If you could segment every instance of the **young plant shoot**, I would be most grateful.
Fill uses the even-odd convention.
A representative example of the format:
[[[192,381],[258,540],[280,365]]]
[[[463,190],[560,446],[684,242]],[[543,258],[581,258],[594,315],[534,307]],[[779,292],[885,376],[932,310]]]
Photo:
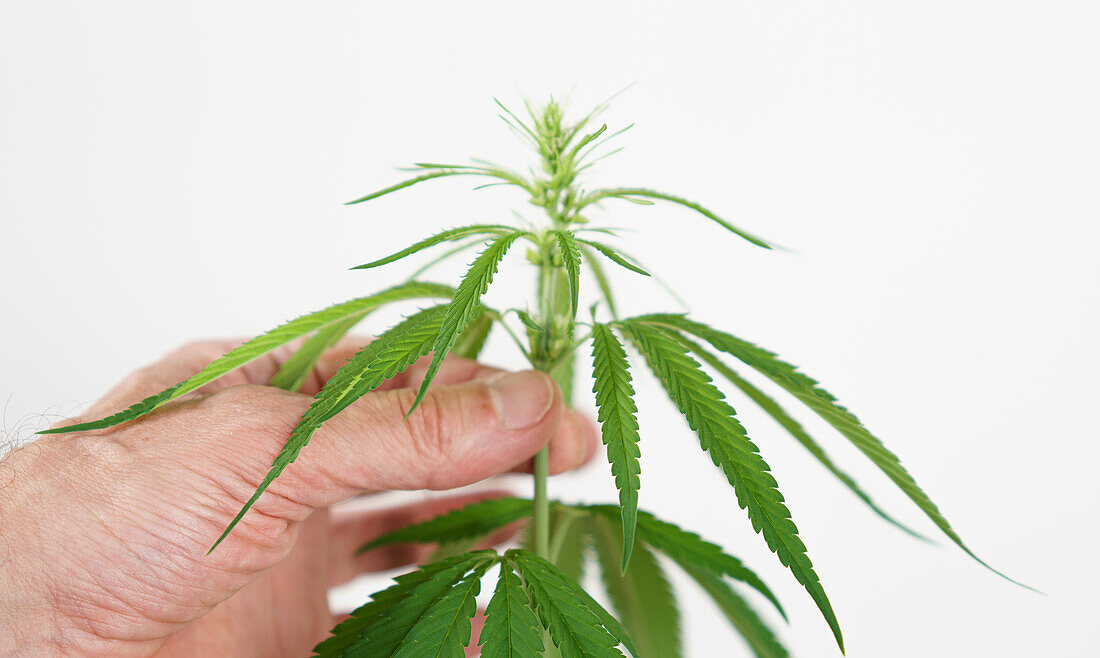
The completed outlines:
[[[982,564],[890,450],[818,383],[767,349],[683,314],[660,312],[621,318],[604,267],[611,264],[642,278],[650,275],[638,262],[602,240],[619,238],[615,230],[593,224],[603,207],[621,200],[642,206],[674,204],[759,249],[772,245],[692,200],[642,187],[585,188],[582,174],[610,152],[604,147],[617,135],[595,121],[608,103],[571,122],[554,99],[540,107],[527,105],[524,119],[498,102],[504,122],[537,153],[538,165],[526,173],[476,159],[469,164],[415,163],[412,177],[351,202],[357,205],[437,178],[464,177],[517,189],[542,215],[537,224],[488,223],[449,228],[355,269],[378,268],[435,247],[450,247],[403,284],[299,317],[241,345],[190,378],[105,419],[48,431],[69,432],[102,428],[134,420],[299,337],[306,340],[269,383],[296,391],[322,353],[378,307],[413,300],[438,300],[413,312],[358,351],[317,394],[254,494],[224,531],[219,544],[328,420],[426,355],[431,361],[409,415],[414,414],[447,355],[477,358],[493,328],[503,327],[531,367],[552,375],[568,401],[577,396],[573,385],[577,370],[591,373],[602,438],[618,492],[618,504],[573,505],[551,500],[547,486],[548,452],[545,447],[534,459],[533,497],[490,499],[381,536],[359,550],[406,543],[439,543],[446,557],[401,576],[335,628],[314,650],[319,656],[462,656],[473,641],[486,658],[551,656],[672,658],[683,655],[677,603],[664,568],[673,563],[701,586],[756,657],[788,654],[757,608],[763,603],[786,615],[770,588],[738,558],[692,532],[639,509],[641,438],[633,380],[648,368],[733,489],[732,498],[781,565],[805,588],[843,651],[840,625],[770,467],[722,389],[739,391],[738,400],[757,405],[877,515],[916,536],[880,508],[781,405],[742,375],[751,369],[823,419],[889,477],[951,541]],[[509,308],[492,309],[482,302],[503,258],[523,247],[534,274],[534,297]],[[417,278],[438,261],[480,249],[456,287],[421,281]],[[507,525],[529,518],[525,549],[465,551]],[[479,639],[470,639],[481,580],[492,571],[497,577]],[[590,560],[598,570],[614,615],[583,590],[578,581]],[[591,276],[600,298],[582,299],[582,281]]]

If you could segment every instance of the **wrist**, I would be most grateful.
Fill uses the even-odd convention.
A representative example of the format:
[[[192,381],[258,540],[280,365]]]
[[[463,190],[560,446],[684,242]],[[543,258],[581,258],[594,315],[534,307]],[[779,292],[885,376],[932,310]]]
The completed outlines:
[[[43,649],[35,639],[40,633],[35,629],[44,629],[41,605],[36,605],[24,564],[28,558],[22,537],[27,525],[28,491],[27,461],[32,458],[29,454],[38,450],[32,445],[12,451],[0,459],[0,518],[0,657]]]
[[[56,592],[56,587],[50,582],[51,572],[56,566],[46,553],[46,548],[37,541],[41,519],[48,511],[40,502],[40,493],[50,467],[44,463],[44,445],[33,443],[10,453],[0,460],[0,531],[0,657],[20,655],[72,655],[65,648],[76,629],[64,619],[51,601],[50,592]]]

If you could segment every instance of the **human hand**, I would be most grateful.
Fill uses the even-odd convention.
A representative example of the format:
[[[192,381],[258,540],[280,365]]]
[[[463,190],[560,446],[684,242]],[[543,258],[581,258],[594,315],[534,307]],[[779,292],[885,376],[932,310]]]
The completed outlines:
[[[358,494],[390,490],[451,489],[510,471],[530,469],[529,459],[549,442],[550,472],[563,472],[589,460],[599,442],[591,422],[565,408],[560,391],[548,376],[532,371],[510,374],[463,359],[448,358],[419,409],[403,421],[428,363],[421,361],[327,422],[219,547],[209,555],[205,553],[256,488],[314,394],[364,341],[346,341],[324,355],[299,394],[264,386],[291,351],[278,350],[141,419],[105,430],[46,436],[0,461],[0,655],[106,655],[305,656],[335,623],[326,601],[326,590],[361,573],[398,567],[426,558],[423,548],[401,547],[354,556],[355,547],[387,531],[473,501],[470,494],[380,511],[349,513],[328,508]],[[190,376],[234,346],[230,341],[192,344],[131,375],[73,423],[107,415]]]

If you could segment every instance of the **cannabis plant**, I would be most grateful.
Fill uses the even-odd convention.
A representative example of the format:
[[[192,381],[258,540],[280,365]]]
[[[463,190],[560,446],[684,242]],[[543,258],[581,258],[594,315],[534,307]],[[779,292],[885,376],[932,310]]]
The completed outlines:
[[[532,498],[493,498],[379,537],[360,550],[402,543],[440,543],[440,559],[402,576],[340,624],[314,650],[321,656],[462,656],[471,636],[479,587],[490,570],[498,574],[478,644],[483,656],[622,656],[622,648],[639,657],[666,658],[682,655],[677,607],[660,554],[697,582],[759,657],[787,653],[746,596],[746,588],[784,614],[773,592],[739,559],[690,531],[639,509],[640,435],[633,379],[640,361],[651,371],[728,482],[753,529],[813,599],[843,651],[840,626],[770,468],[710,372],[728,381],[745,400],[760,407],[870,509],[892,524],[901,525],[884,512],[781,405],[742,374],[754,370],[822,418],[873,462],[960,548],[978,560],[894,455],[847,409],[809,377],[765,348],[677,312],[620,317],[604,267],[608,262],[643,277],[650,274],[636,261],[605,242],[617,232],[594,223],[598,210],[619,200],[643,206],[668,203],[681,206],[759,248],[772,246],[692,200],[642,187],[585,188],[581,176],[610,151],[604,146],[617,135],[593,124],[607,103],[574,122],[567,121],[562,105],[552,100],[539,108],[528,104],[526,120],[501,105],[501,119],[538,153],[538,165],[525,173],[477,159],[468,164],[415,163],[412,177],[349,203],[363,203],[437,178],[470,177],[519,190],[541,215],[541,221],[466,225],[445,230],[356,269],[377,268],[439,245],[451,248],[400,285],[297,318],[241,345],[190,378],[107,418],[52,431],[94,430],[136,419],[301,336],[307,339],[269,384],[296,391],[321,354],[374,310],[388,304],[417,299],[442,300],[414,312],[358,351],[323,387],[291,433],[261,484],[222,534],[220,543],[284,469],[295,460],[322,424],[429,353],[431,361],[409,414],[415,411],[448,354],[477,358],[493,328],[502,327],[531,367],[551,374],[569,401],[578,367],[591,373],[602,438],[618,492],[618,504],[565,504],[549,497],[547,448],[534,457]],[[535,275],[534,297],[509,308],[492,308],[481,301],[506,255],[522,244]],[[481,249],[456,287],[418,280],[427,267],[476,247]],[[524,547],[505,551],[469,550],[495,531],[522,519],[530,519]],[[598,566],[614,616],[578,584],[589,560]],[[593,278],[600,298],[581,303],[583,277]]]

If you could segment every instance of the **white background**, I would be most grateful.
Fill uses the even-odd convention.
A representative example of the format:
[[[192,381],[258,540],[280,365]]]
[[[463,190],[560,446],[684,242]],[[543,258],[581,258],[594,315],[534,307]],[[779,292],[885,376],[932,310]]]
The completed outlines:
[[[851,656],[1084,656],[1098,648],[1096,530],[1098,273],[1098,10],[1086,2],[833,2],[447,3],[4,2],[0,7],[0,395],[10,441],[23,437],[48,414],[72,413],[131,369],[194,337],[253,334],[308,310],[381,288],[410,270],[404,266],[371,273],[345,270],[447,225],[508,219],[508,208],[527,210],[518,194],[501,188],[471,193],[466,182],[438,181],[365,207],[340,203],[397,179],[392,165],[479,155],[521,165],[524,152],[495,116],[492,95],[512,104],[570,91],[579,111],[635,80],[606,116],[612,127],[638,122],[596,174],[596,182],[655,186],[705,201],[736,222],[792,249],[764,253],[677,207],[610,206],[603,222],[637,228],[629,248],[683,295],[698,316],[776,350],[822,381],[895,450],[979,556],[1048,594],[1029,593],[992,575],[952,546],[843,439],[801,413],[829,450],[896,515],[937,538],[938,547],[918,543],[878,520],[764,417],[746,405],[741,413],[776,473],[842,624]],[[731,492],[671,408],[639,371],[643,434],[643,506],[718,540],[764,574],[791,612],[783,639],[799,656],[836,656],[827,628],[807,596],[753,535]],[[700,593],[681,578],[690,656],[740,654],[743,646]],[[569,499],[612,500],[608,467],[600,463],[552,485]],[[628,311],[678,307],[652,283],[615,272]],[[491,300],[516,305],[528,289],[528,272],[514,256]],[[500,340],[491,358],[517,364]]]

